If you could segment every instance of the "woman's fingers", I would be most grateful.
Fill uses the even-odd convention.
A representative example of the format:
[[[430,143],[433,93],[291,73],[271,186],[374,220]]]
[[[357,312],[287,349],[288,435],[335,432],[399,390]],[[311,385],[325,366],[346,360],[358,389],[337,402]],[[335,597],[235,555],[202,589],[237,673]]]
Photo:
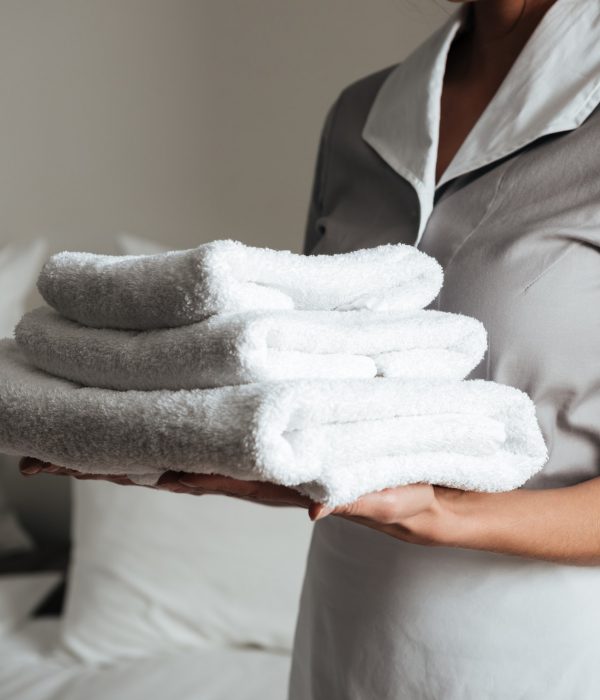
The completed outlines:
[[[34,458],[27,457],[23,457],[19,463],[19,468],[22,475],[27,476],[32,476],[39,473],[43,470],[45,466],[49,466],[49,464],[41,461]]]
[[[228,495],[249,500],[272,504],[291,505],[308,508],[313,501],[291,488],[267,482],[248,480],[241,480],[230,477],[213,474],[195,474],[181,473],[178,480],[180,485],[193,493],[199,492]]]
[[[31,457],[25,457],[20,460],[19,466],[21,474],[28,476],[32,476],[39,473],[44,473],[64,475],[80,475],[80,472],[47,462],[42,461]]]
[[[408,485],[385,489],[364,495],[353,502],[333,509],[322,504],[315,504],[309,511],[310,519],[317,520],[331,514],[353,519],[364,524],[368,521],[382,525],[392,525],[402,520],[417,514],[430,507],[435,498],[432,485],[427,484],[410,484]]]
[[[20,460],[19,467],[21,474],[25,476],[31,476],[42,473],[64,476],[70,476],[82,480],[106,480],[121,485],[135,485],[128,477],[121,475],[108,475],[82,473],[77,470],[56,465],[33,458],[29,457],[25,457]]]
[[[25,476],[32,476],[40,473],[44,473],[65,475],[74,470],[69,470],[65,468],[48,462],[44,462],[34,458],[26,457],[21,459],[19,466],[21,474]]]
[[[215,474],[194,474],[169,470],[162,474],[155,485],[150,488],[194,495],[213,494],[220,494],[273,505],[284,505],[308,508],[315,505],[310,499],[291,488],[267,482],[236,479]],[[73,477],[82,480],[104,480],[121,485],[136,485],[128,477],[121,475],[86,474],[70,468],[63,467],[25,456],[20,462],[20,470],[24,477],[42,473]]]
[[[151,488],[156,488],[164,490],[175,491],[185,488],[180,484],[179,479],[181,473],[173,470],[169,470],[161,474],[156,484]]]

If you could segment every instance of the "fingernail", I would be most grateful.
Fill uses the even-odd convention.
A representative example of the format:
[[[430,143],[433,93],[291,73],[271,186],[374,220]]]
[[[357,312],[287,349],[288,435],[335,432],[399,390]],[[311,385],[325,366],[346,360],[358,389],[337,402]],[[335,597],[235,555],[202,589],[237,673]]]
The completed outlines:
[[[179,487],[190,489],[198,488],[198,485],[192,482],[189,482],[184,480],[180,480],[178,483]]]
[[[316,513],[312,518],[313,522],[321,519],[329,515],[333,512],[333,508],[324,505],[320,505]]]
[[[21,469],[21,473],[24,475],[29,476],[37,474],[41,471],[40,467],[33,465],[29,465],[31,466],[26,466]]]

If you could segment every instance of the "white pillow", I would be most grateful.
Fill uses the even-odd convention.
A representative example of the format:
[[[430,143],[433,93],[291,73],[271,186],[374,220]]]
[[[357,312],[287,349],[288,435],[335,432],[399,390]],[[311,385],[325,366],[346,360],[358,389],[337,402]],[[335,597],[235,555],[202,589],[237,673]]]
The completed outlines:
[[[46,244],[41,240],[37,240],[25,245],[9,244],[0,251],[0,337],[12,336],[14,328],[24,312],[27,297],[33,287],[41,268],[46,251]]]
[[[80,659],[90,663],[110,662],[119,657],[133,657],[171,651],[178,647],[213,647],[251,645],[290,651],[308,545],[312,528],[305,509],[264,506],[222,496],[175,494],[134,486],[121,486],[99,481],[75,481],[73,549],[61,643]]]
[[[61,578],[60,574],[56,572],[45,572],[14,575],[6,575],[0,576],[0,636],[4,636],[18,627],[59,582]]]

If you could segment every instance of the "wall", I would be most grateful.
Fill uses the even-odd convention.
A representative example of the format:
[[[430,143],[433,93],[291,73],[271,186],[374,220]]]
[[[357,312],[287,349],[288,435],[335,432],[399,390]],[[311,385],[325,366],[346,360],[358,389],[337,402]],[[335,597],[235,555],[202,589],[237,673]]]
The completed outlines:
[[[345,83],[399,60],[435,26],[448,10],[420,0],[305,0],[294,2],[271,0],[4,0],[0,5],[0,93],[3,97],[0,136],[0,239],[49,237],[54,248],[83,248],[100,251],[112,251],[114,234],[124,230],[181,247],[228,235],[255,243],[299,249],[318,131],[326,109]]]

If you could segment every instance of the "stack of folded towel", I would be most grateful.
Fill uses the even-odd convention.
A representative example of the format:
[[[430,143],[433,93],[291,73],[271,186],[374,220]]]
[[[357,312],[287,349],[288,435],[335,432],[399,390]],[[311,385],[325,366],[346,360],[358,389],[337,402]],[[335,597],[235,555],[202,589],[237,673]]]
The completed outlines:
[[[216,241],[191,250],[144,256],[104,256],[63,252],[50,258],[41,272],[37,287],[49,305],[25,315],[15,330],[16,341],[0,341],[0,449],[89,472],[127,475],[141,483],[154,483],[165,469],[219,473],[240,478],[267,480],[293,487],[312,498],[333,506],[348,502],[369,491],[419,481],[476,490],[498,491],[519,487],[546,462],[546,450],[529,397],[514,388],[480,380],[463,380],[485,354],[487,334],[478,320],[425,308],[440,291],[444,275],[436,261],[410,245],[391,245],[331,256],[309,256],[249,247],[235,241]]]

